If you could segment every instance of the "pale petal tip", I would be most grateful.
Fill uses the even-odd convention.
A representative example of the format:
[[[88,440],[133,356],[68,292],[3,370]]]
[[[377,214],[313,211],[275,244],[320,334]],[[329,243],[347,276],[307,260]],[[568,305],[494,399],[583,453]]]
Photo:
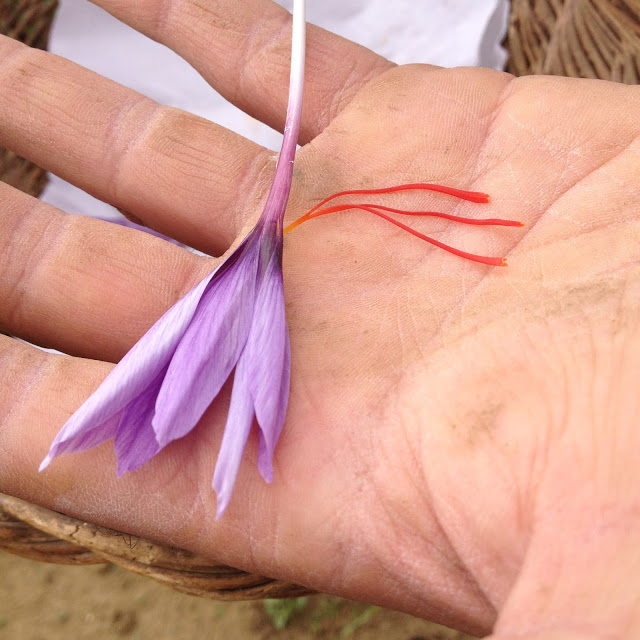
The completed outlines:
[[[151,425],[154,432],[155,439],[159,447],[159,450],[163,449],[175,439],[171,437],[171,433],[166,430],[168,429],[159,427],[159,422],[157,414],[152,417]]]
[[[174,441],[174,438],[168,437],[164,434],[160,435],[160,437],[157,433],[155,434],[157,445],[158,443],[159,449],[159,450],[163,449]]]
[[[216,511],[216,520],[220,520],[224,514],[227,508],[230,501],[230,496],[229,492],[224,493],[216,491],[217,504]]]
[[[274,474],[272,464],[269,463],[268,465],[262,464],[264,465],[259,465],[259,471],[264,481],[268,484],[272,483]]]
[[[258,454],[257,466],[260,474],[264,481],[269,484],[273,481],[274,472],[273,465],[273,451],[267,451],[265,446],[264,450],[261,448]]]
[[[48,454],[43,460],[40,465],[38,469],[39,472],[41,472],[47,468],[51,462],[53,458],[52,454]]]
[[[219,503],[217,507],[216,514],[216,521],[220,520],[224,514],[226,510],[227,505],[223,505],[222,503]]]
[[[216,474],[215,471],[212,483],[212,487],[216,494],[217,505],[216,512],[216,520],[220,520],[224,514],[229,504],[232,492],[233,492],[233,483],[229,483],[227,479],[219,477],[223,474]]]

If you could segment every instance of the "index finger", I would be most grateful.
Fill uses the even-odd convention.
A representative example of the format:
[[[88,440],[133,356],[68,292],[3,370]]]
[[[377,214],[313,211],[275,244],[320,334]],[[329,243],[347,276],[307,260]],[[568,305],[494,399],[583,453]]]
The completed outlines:
[[[91,0],[96,4],[151,38],[165,44],[194,66],[217,91],[248,114],[282,132],[287,106],[287,89],[289,80],[291,16],[285,9],[270,0],[163,0]],[[372,51],[313,25],[308,25],[306,62],[305,97],[299,142],[304,144],[320,133],[366,83],[395,65]]]

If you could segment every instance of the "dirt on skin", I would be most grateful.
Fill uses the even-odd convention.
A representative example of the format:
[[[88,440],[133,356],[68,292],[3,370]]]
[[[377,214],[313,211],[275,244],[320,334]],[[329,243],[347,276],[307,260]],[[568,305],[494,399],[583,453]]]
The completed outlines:
[[[289,609],[280,602],[268,615],[262,602],[221,603],[182,594],[148,579],[112,565],[66,566],[39,563],[0,552],[0,640],[182,640],[329,640],[347,638],[351,640],[473,640],[470,636],[403,614],[325,596],[315,596],[289,603]],[[277,630],[273,625],[288,620],[285,629]]]

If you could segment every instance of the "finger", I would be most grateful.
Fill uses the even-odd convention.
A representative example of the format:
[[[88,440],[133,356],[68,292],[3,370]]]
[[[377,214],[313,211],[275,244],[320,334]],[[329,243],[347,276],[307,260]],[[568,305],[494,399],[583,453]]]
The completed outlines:
[[[280,440],[275,482],[264,484],[257,469],[258,440],[255,431],[250,438],[229,510],[221,520],[215,520],[216,500],[210,482],[220,445],[228,399],[217,398],[194,431],[170,445],[136,471],[117,478],[112,444],[108,442],[82,453],[62,456],[41,474],[36,471],[58,429],[109,373],[110,364],[49,355],[0,335],[0,362],[7,374],[0,389],[0,491],[100,525],[172,544],[251,572],[297,582],[322,591],[402,609],[464,627],[479,634],[488,628],[496,616],[465,564],[454,551],[439,520],[433,517],[430,501],[408,480],[420,477],[422,466],[414,456],[415,472],[405,477],[394,465],[381,492],[377,484],[378,470],[367,470],[368,463],[354,457],[353,447],[344,447],[344,425],[352,422],[326,418],[331,414],[293,396],[291,409],[294,417]],[[383,515],[388,513],[413,527],[408,554],[422,559],[415,571],[406,562],[399,570],[386,541],[405,535]],[[398,503],[423,506],[420,518],[409,517]],[[364,530],[359,524],[373,517],[378,516],[382,526]],[[377,445],[378,435],[367,421],[365,435]],[[335,518],[336,497],[339,493],[340,517]],[[326,480],[319,486],[316,480],[319,471]],[[309,428],[319,422],[329,430]],[[380,450],[393,451],[388,441]],[[350,568],[347,576],[342,569],[347,562]],[[363,491],[362,473],[368,481]]]
[[[0,183],[0,310],[0,332],[8,333],[37,344],[80,356],[116,362],[154,322],[212,268],[210,259],[202,259],[188,251],[145,233],[85,217],[66,214],[4,184]]]
[[[212,86],[231,102],[247,113],[282,132],[286,112],[290,57],[290,13],[270,0],[213,0],[166,0],[162,2],[155,0],[94,0],[94,2],[133,27],[174,50],[197,69]],[[308,25],[305,97],[300,135],[302,145],[320,133],[366,83],[395,65],[374,52],[313,25]]]
[[[155,481],[158,493],[170,498],[171,509],[189,509],[191,491],[186,489],[195,474],[188,471],[177,474],[163,454],[146,465],[140,473],[128,474],[117,480],[111,442],[76,456],[63,456],[44,473],[38,473],[37,469],[58,429],[109,373],[112,366],[106,363],[44,353],[5,336],[0,336],[0,358],[5,374],[0,394],[0,454],[4,461],[0,468],[0,491],[71,513],[78,513],[84,509],[97,509],[93,516],[97,522],[115,525],[123,514],[120,505],[127,503],[138,513],[132,528],[139,530],[156,519],[141,505],[140,497],[150,490],[154,470],[164,472]],[[215,497],[210,488],[210,474],[199,473],[202,493],[211,503],[211,513],[215,514]],[[176,456],[184,455],[184,440],[171,447],[170,458],[176,463]],[[212,447],[199,455],[211,462],[217,449]],[[194,454],[190,461],[197,466]],[[183,522],[191,520],[185,513]],[[118,522],[123,531],[126,523]],[[212,430],[214,438],[220,429]],[[164,523],[169,526],[170,516]],[[114,505],[107,495],[119,505]]]
[[[29,48],[7,37],[0,37],[0,143],[103,200],[130,212],[153,228],[207,253],[219,254],[228,248],[248,219],[254,215],[275,167],[271,153],[230,131],[188,113],[158,105],[154,101],[57,56]]]
[[[191,549],[214,559],[264,575],[274,571],[273,559],[277,557],[280,571],[301,552],[293,548],[288,559],[272,547],[277,524],[273,517],[274,501],[269,488],[259,477],[254,463],[243,464],[240,480],[247,489],[237,490],[233,512],[229,510],[222,521],[215,521],[216,503],[211,480],[224,425],[225,401],[214,401],[201,425],[190,434],[170,445],[140,469],[117,478],[112,442],[78,454],[61,456],[44,472],[38,474],[38,467],[59,428],[110,372],[111,366],[105,363],[43,353],[9,338],[0,335],[0,362],[7,373],[0,391],[0,491],[108,527]],[[255,540],[243,533],[257,526],[263,533]],[[255,459],[258,443],[256,437],[246,453]]]

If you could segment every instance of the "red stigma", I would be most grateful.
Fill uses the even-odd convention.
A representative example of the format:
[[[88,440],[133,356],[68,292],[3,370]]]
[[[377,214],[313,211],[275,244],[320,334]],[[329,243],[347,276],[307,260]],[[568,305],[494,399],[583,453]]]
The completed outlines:
[[[356,195],[385,194],[408,190],[429,190],[445,194],[474,203],[489,203],[490,196],[484,193],[461,190],[436,184],[423,184],[417,183],[378,189],[349,190],[336,193],[326,198],[284,229],[284,233],[288,233],[304,222],[324,215],[351,210],[363,210],[382,218],[417,237],[431,244],[460,257],[473,261],[493,266],[507,266],[506,257],[485,257],[460,250],[438,241],[415,230],[392,217],[388,213],[412,216],[435,217],[463,224],[485,226],[500,226],[523,227],[523,223],[518,221],[492,218],[477,219],[430,211],[410,211],[369,203],[353,203],[334,205],[323,208],[328,202],[343,196]]]

